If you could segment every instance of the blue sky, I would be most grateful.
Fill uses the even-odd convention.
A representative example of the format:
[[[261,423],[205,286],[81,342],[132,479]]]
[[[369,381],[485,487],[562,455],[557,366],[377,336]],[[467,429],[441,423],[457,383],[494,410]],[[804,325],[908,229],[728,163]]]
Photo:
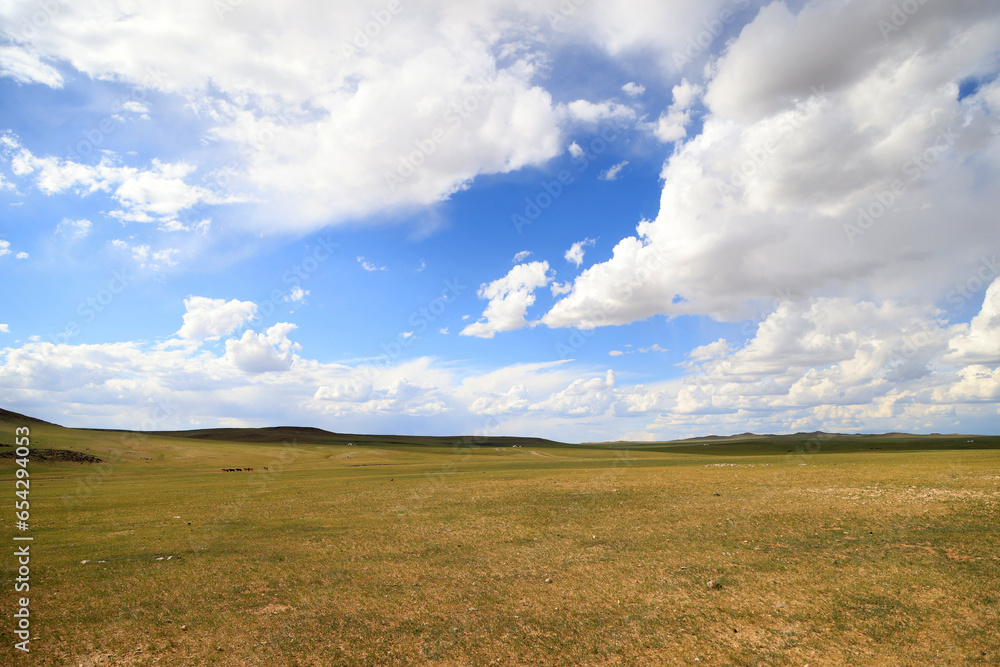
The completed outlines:
[[[825,431],[995,432],[1000,398],[1000,286],[997,172],[1000,161],[1000,8],[965,0],[948,3],[690,1],[442,2],[179,2],[168,11],[156,3],[38,1],[0,7],[0,399],[5,407],[68,425],[158,429],[296,423],[347,432],[535,434],[569,441],[676,438],[709,433]]]

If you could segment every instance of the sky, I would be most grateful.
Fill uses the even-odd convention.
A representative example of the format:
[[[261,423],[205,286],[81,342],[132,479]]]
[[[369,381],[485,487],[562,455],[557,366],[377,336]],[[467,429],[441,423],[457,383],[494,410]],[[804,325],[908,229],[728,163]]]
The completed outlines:
[[[996,433],[1000,425],[1000,4],[978,0],[830,0],[762,2],[747,0],[346,0],[0,1],[0,405],[67,426],[157,430],[227,426],[304,425],[351,433],[531,435],[571,442],[669,439],[711,434],[886,431]]]

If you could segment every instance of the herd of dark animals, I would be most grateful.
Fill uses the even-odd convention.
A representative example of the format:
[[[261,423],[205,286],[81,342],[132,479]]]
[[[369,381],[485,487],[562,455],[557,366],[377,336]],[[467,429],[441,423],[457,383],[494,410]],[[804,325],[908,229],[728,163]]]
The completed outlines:
[[[252,472],[254,468],[222,468],[221,471],[224,472]],[[269,469],[265,466],[263,469],[265,472]]]

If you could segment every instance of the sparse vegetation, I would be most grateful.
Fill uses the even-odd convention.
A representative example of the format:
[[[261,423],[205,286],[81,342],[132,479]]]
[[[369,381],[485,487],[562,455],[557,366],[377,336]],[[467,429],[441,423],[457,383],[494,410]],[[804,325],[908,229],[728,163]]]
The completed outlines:
[[[997,629],[1000,574],[997,523],[1000,495],[1000,438],[964,436],[831,437],[812,455],[808,435],[648,445],[628,444],[576,446],[525,440],[482,443],[413,439],[402,445],[354,435],[336,444],[323,444],[322,434],[285,444],[243,434],[248,441],[74,430],[32,423],[33,447],[73,450],[104,459],[102,464],[32,461],[32,530],[37,551],[32,580],[33,665],[520,665],[539,664],[662,665],[996,664],[1000,657]],[[0,441],[11,444],[14,422],[1,421]],[[4,486],[12,490],[11,460],[2,459]],[[14,596],[7,588],[2,616],[9,619]],[[222,467],[253,467],[253,473],[223,474]],[[13,532],[11,512],[3,512],[4,531]],[[5,580],[12,579],[12,560],[2,561]]]

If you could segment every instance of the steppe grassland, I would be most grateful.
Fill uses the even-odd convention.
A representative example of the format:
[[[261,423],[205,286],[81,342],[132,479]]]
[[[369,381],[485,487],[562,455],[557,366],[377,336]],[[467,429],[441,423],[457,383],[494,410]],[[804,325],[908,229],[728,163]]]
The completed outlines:
[[[97,665],[670,664],[796,665],[877,664],[995,664],[999,659],[997,502],[1000,497],[1000,453],[996,449],[843,451],[826,448],[807,456],[747,444],[663,448],[555,447],[548,448],[244,444],[36,427],[34,446],[70,448],[102,456],[109,464],[32,464],[32,516],[36,558],[32,564],[33,663]],[[14,533],[12,512],[0,513],[7,535]],[[253,473],[222,473],[221,467],[254,467]],[[13,558],[2,563],[5,580],[13,580]],[[14,594],[6,593],[3,617],[10,618]],[[4,480],[12,480],[10,459],[1,459]],[[13,505],[13,482],[3,484]]]

